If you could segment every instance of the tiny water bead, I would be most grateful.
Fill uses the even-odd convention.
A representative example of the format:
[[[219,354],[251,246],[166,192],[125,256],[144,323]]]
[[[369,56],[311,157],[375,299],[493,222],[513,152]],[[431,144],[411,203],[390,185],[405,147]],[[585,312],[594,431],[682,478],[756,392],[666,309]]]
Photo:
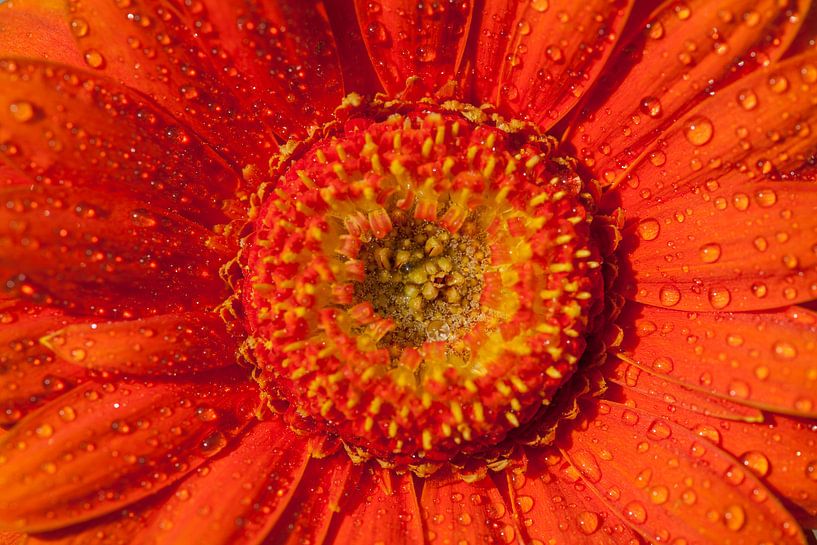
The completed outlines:
[[[246,351],[261,387],[272,398],[286,398],[292,420],[307,418],[340,437],[355,455],[416,466],[494,447],[515,429],[529,422],[575,371],[585,349],[587,325],[602,293],[601,257],[590,234],[594,194],[575,172],[573,159],[553,156],[554,141],[523,125],[513,130],[471,107],[450,103],[446,109],[428,104],[387,106],[376,103],[352,108],[321,137],[302,144],[280,168],[277,181],[261,190],[254,212],[254,232],[245,239],[243,300],[248,314]]]

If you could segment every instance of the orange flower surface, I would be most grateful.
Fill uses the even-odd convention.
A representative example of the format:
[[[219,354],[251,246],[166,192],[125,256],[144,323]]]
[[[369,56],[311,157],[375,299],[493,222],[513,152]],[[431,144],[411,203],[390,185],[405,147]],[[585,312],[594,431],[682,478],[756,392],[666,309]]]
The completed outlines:
[[[661,545],[813,544],[817,510],[817,8],[802,0],[9,0],[0,5],[0,539],[3,545],[400,545]]]

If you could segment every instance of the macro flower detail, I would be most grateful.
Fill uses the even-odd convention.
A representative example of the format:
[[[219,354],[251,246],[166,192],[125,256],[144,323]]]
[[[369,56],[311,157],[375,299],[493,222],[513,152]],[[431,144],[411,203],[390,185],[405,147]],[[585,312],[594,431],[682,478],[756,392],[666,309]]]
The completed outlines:
[[[17,544],[512,544],[808,544],[817,521],[817,139],[817,11],[808,0],[524,1],[200,0],[9,0],[0,9],[0,543]]]

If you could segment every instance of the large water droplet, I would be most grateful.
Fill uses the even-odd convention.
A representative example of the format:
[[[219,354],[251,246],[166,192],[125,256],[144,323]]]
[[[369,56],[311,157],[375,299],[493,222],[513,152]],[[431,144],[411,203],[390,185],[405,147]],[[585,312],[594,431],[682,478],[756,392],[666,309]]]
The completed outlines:
[[[704,117],[698,116],[689,120],[686,127],[686,136],[689,142],[696,146],[702,146],[706,144],[712,139],[714,132],[714,128],[711,121]]]
[[[647,517],[645,508],[639,501],[630,501],[625,507],[624,516],[631,522],[637,524],[643,524],[646,520]]]
[[[25,101],[17,101],[10,104],[9,110],[14,120],[21,123],[25,123],[34,119],[36,111],[34,106],[31,102]]]
[[[599,518],[596,513],[588,511],[584,511],[579,513],[576,520],[579,530],[583,533],[587,535],[593,534],[599,527]]]

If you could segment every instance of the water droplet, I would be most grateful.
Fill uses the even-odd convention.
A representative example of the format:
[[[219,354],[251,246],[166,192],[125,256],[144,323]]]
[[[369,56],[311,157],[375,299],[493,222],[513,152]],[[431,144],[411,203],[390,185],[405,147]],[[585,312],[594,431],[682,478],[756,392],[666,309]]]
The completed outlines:
[[[642,99],[641,104],[641,108],[642,112],[654,118],[660,115],[662,111],[661,104],[659,99],[653,96],[649,96]]]
[[[794,359],[797,355],[797,349],[790,343],[786,341],[778,341],[774,343],[773,348],[775,356],[780,359]]]
[[[699,251],[701,260],[705,263],[712,263],[716,262],[720,259],[721,253],[721,246],[716,243],[709,243],[702,246]]]
[[[683,502],[687,505],[692,505],[696,502],[697,498],[696,493],[691,489],[687,489],[682,493],[681,498]]]
[[[806,83],[813,83],[817,82],[817,67],[811,64],[806,64],[801,67],[800,71],[801,79]]]
[[[655,440],[660,440],[667,439],[671,434],[671,429],[667,423],[663,420],[657,418],[651,425],[648,431],[648,437],[649,437]]]
[[[718,286],[714,286],[708,290],[708,301],[713,308],[720,310],[728,306],[731,300],[731,294],[729,290],[724,287]]]
[[[41,438],[48,438],[52,436],[54,431],[53,427],[49,424],[45,423],[37,427],[35,430],[36,435]]]
[[[34,119],[36,111],[34,106],[31,102],[25,101],[17,101],[10,104],[9,110],[14,120],[21,123],[25,123]]]
[[[750,389],[748,384],[742,381],[734,380],[729,384],[729,388],[728,392],[731,397],[735,397],[741,399],[747,399],[750,393]]]
[[[581,449],[574,453],[573,458],[577,468],[588,481],[595,483],[601,479],[601,471],[593,454],[586,450]]]
[[[689,120],[686,127],[686,136],[689,142],[696,146],[702,146],[706,144],[712,139],[714,132],[714,128],[710,120],[700,115]]]
[[[637,228],[638,235],[645,241],[651,241],[656,239],[660,232],[660,225],[657,220],[650,218],[641,221]]]
[[[594,534],[599,527],[599,517],[595,512],[585,511],[578,514],[577,518],[577,522],[579,530],[586,535]]]
[[[649,159],[651,163],[655,166],[660,167],[666,163],[666,154],[661,151],[652,151],[649,155]]]
[[[84,59],[87,65],[92,68],[97,69],[104,68],[105,60],[102,54],[98,51],[94,49],[89,49],[84,54]]]
[[[758,100],[757,95],[752,89],[746,89],[740,90],[737,96],[738,102],[743,109],[750,111],[756,108],[758,104]]]
[[[652,39],[656,40],[661,39],[664,35],[665,31],[663,25],[660,21],[656,21],[648,25],[648,36]]]
[[[516,504],[522,514],[527,513],[531,511],[534,505],[534,501],[532,497],[524,495],[516,497]]]
[[[777,196],[774,190],[769,188],[765,188],[759,190],[755,192],[755,198],[758,204],[762,207],[767,208],[773,206],[777,201]]]
[[[228,443],[223,433],[219,431],[215,431],[208,436],[201,442],[200,447],[203,455],[208,456],[215,455]]]
[[[789,85],[788,80],[783,75],[776,74],[769,77],[768,84],[772,91],[778,94],[782,94],[787,90]]]
[[[80,362],[85,359],[87,354],[85,350],[81,348],[75,348],[70,351],[70,355],[73,360]]]
[[[662,356],[657,358],[653,362],[652,367],[657,373],[667,374],[672,372],[674,368],[673,362],[670,358]]]
[[[65,406],[59,409],[58,413],[61,419],[67,422],[72,421],[76,419],[76,412],[71,406]]]
[[[432,62],[436,59],[437,55],[436,49],[432,47],[418,47],[416,51],[416,56],[419,62],[426,63]]]
[[[549,0],[531,0],[531,7],[535,10],[541,13],[547,11],[549,7]]]
[[[75,18],[71,20],[70,25],[72,33],[77,37],[83,37],[87,35],[89,31],[89,26],[86,20],[81,18]]]
[[[806,476],[809,480],[817,482],[817,460],[813,460],[808,462],[805,470]]]
[[[738,505],[731,505],[725,510],[724,517],[727,526],[730,530],[737,531],[741,529],[744,526],[746,517],[744,509]]]
[[[660,289],[659,294],[659,298],[662,305],[670,307],[675,305],[679,302],[681,298],[681,294],[679,290],[674,286],[670,285],[665,285]]]
[[[650,499],[653,503],[661,505],[667,501],[669,494],[669,490],[664,486],[655,486],[650,489],[649,494]]]
[[[759,477],[763,477],[767,475],[770,468],[770,464],[768,458],[763,453],[756,451],[748,451],[741,456],[741,462],[754,473]]]
[[[626,409],[622,413],[622,420],[626,425],[633,426],[637,424],[639,420],[639,416],[634,412],[630,410]]]
[[[642,524],[647,520],[646,511],[643,505],[639,502],[635,501],[630,501],[625,507],[624,514],[629,521],[636,524]]]
[[[691,9],[686,3],[682,2],[678,2],[675,6],[674,10],[676,15],[678,19],[683,21],[689,19],[691,15]]]

